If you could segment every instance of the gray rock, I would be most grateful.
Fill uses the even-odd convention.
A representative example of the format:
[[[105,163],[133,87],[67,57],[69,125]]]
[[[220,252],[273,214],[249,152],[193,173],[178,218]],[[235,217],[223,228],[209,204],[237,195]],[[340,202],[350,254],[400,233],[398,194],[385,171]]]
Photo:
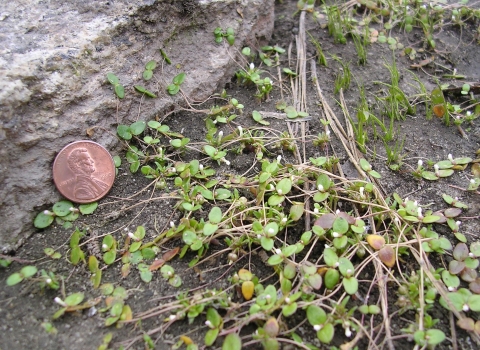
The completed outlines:
[[[151,0],[71,1],[52,0],[47,2],[27,1],[2,1],[0,5],[0,218],[2,225],[0,232],[0,250],[5,252],[17,248],[34,230],[32,223],[36,213],[51,206],[60,196],[53,186],[51,168],[56,152],[72,141],[88,138],[85,130],[94,127],[93,140],[112,150],[117,143],[115,132],[117,123],[130,123],[136,119],[149,120],[164,113],[169,108],[184,101],[180,94],[174,97],[167,94],[165,88],[175,75],[183,71],[188,75],[181,89],[190,100],[201,101],[224,85],[238,67],[233,60],[244,45],[257,45],[259,40],[268,40],[273,29],[274,13],[274,0],[213,0],[155,1]],[[148,82],[142,81],[143,66],[150,60],[161,61],[160,47],[166,52],[173,64],[157,66],[154,79]],[[215,45],[213,31],[218,26],[224,28],[231,27],[236,31],[235,47],[229,47],[227,43]],[[125,98],[120,100],[116,98],[105,76],[109,72],[115,73],[126,90]],[[137,84],[144,85],[159,96],[155,99],[144,99],[138,114],[141,97],[132,87]]]

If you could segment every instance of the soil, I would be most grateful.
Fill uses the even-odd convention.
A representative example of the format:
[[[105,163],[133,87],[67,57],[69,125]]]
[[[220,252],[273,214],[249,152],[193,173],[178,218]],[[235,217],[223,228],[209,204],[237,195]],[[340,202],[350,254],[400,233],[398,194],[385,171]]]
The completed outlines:
[[[0,268],[0,349],[97,349],[106,333],[113,332],[112,348],[118,349],[120,344],[131,345],[131,340],[141,336],[131,347],[145,349],[142,333],[164,326],[167,313],[117,328],[104,326],[106,314],[98,311],[105,305],[103,300],[96,308],[67,314],[53,322],[50,317],[60,308],[53,298],[62,295],[60,290],[40,289],[37,283],[25,282],[12,287],[6,287],[6,278],[27,263],[63,276],[62,290],[67,294],[84,291],[87,300],[101,295],[98,289],[92,288],[88,266],[81,264],[74,266],[68,262],[70,236],[74,230],[55,225],[36,233],[15,254],[15,261],[7,268]],[[336,102],[340,98],[334,92],[335,78],[340,70],[340,64],[333,59],[334,55],[349,63],[353,78],[351,86],[344,93],[350,114],[354,116],[359,100],[359,85],[364,85],[369,103],[374,103],[376,97],[382,97],[385,89],[376,82],[390,82],[390,74],[386,66],[394,56],[400,75],[400,86],[410,97],[420,93],[410,71],[425,84],[426,90],[431,91],[440,83],[460,87],[464,82],[441,77],[455,69],[470,83],[480,82],[478,22],[469,22],[461,29],[446,25],[435,33],[436,51],[424,46],[422,31],[415,29],[410,35],[396,29],[394,36],[407,47],[415,47],[418,53],[414,60],[400,54],[402,50],[392,51],[387,44],[374,43],[368,47],[367,63],[360,66],[353,41],[349,37],[346,45],[335,43],[325,27],[326,19],[315,20],[307,14],[306,28],[321,44],[328,61],[328,67],[316,64],[319,83],[337,118],[345,121],[342,110]],[[387,166],[385,144],[370,131],[366,158],[381,175],[380,185],[387,197],[396,191],[402,198],[409,197],[436,210],[448,208],[440,194],[457,197],[469,207],[461,213],[461,230],[470,243],[477,240],[480,208],[479,193],[464,191],[471,176],[470,166],[450,177],[436,181],[419,180],[411,175],[419,159],[435,161],[446,160],[447,156],[475,158],[475,152],[480,149],[480,126],[478,119],[469,124],[461,124],[467,137],[462,137],[456,126],[446,126],[440,118],[427,119],[425,107],[420,97],[414,114],[394,123],[395,139],[404,141],[403,164],[397,172]],[[152,181],[140,173],[132,174],[125,159],[125,153],[121,151],[122,164],[112,191],[102,200],[94,214],[81,217],[73,224],[88,233],[82,242],[111,233],[121,244],[127,233],[142,224],[146,230],[146,241],[167,230],[171,221],[178,222],[182,215],[173,208],[177,200],[165,198],[174,190],[173,182],[168,182],[165,190],[153,190]],[[103,270],[102,283],[109,282],[125,288],[130,296],[126,301],[136,316],[175,299],[179,293],[207,288],[225,289],[231,286],[229,279],[240,268],[247,268],[262,280],[270,277],[273,271],[264,261],[258,249],[244,255],[233,265],[228,265],[225,242],[219,241],[208,250],[211,257],[192,269],[188,265],[195,255],[188,252],[182,260],[176,257],[169,263],[184,281],[180,288],[171,287],[157,272],[150,283],[144,283],[135,267],[126,278],[121,278],[120,262]],[[226,87],[227,94],[233,96],[246,107],[232,124],[220,127],[226,135],[237,125],[258,126],[251,117],[252,111],[277,112],[274,105],[281,99],[291,102],[289,85],[284,81],[283,90],[279,89],[276,68],[270,69],[263,66],[277,82],[266,102],[254,98],[255,88],[240,86],[234,77]],[[295,36],[298,32],[299,16],[292,16],[296,9],[296,1],[284,1],[275,3],[276,17],[274,33],[271,43],[286,49],[293,43],[291,56],[295,58]],[[211,162],[202,154],[187,150],[186,154],[174,156],[176,160],[188,161],[198,159],[216,170],[218,177],[230,174],[247,174],[251,176],[260,171],[260,164],[255,162],[255,153],[227,154],[232,166]],[[165,118],[162,123],[191,139],[190,144],[205,142],[205,114],[180,109]],[[164,332],[151,334],[157,349],[171,348],[181,334],[187,334],[198,344],[203,344],[205,318],[199,317],[190,325],[185,320],[172,323]],[[452,331],[449,313],[437,304],[429,313],[440,321],[435,328],[442,329],[448,338],[437,348],[448,349],[454,341],[459,349],[478,349],[468,333],[455,327],[456,341],[452,339]],[[334,136],[326,151],[307,143],[306,158],[335,154],[347,178],[358,176],[340,142]],[[306,132],[308,140],[323,130],[320,120],[323,114],[314,84],[307,83],[306,99],[310,119]],[[395,349],[411,349],[415,343],[396,336],[402,335],[401,329],[416,321],[412,311],[392,319],[391,328]],[[287,322],[289,327],[299,326],[297,332],[306,341],[324,349],[305,320],[305,313],[301,310]],[[397,312],[395,288],[388,284],[389,312]],[[281,132],[288,131],[285,121],[269,118],[269,128]],[[434,225],[437,232],[446,236],[454,245],[458,242],[446,225]],[[410,273],[418,268],[413,258],[405,256],[402,263],[405,272]],[[159,248],[163,252],[182,246],[181,240],[172,238]],[[62,254],[62,259],[53,260],[45,256],[45,247],[51,247]],[[280,66],[295,69],[295,62],[285,54],[280,56]],[[303,223],[289,231],[292,242],[304,231]],[[339,346],[348,340],[339,327],[333,345]],[[296,163],[293,153],[285,151],[281,153],[284,163]],[[41,325],[51,321],[57,330],[57,334],[48,334]],[[410,66],[430,57],[436,58],[433,63],[417,68]],[[312,58],[317,54],[315,48],[308,39],[307,57]],[[466,103],[469,99],[451,95],[452,104]],[[371,279],[375,271],[366,269],[359,278]],[[448,263],[448,256],[446,261],[431,259],[438,269]],[[279,150],[270,148],[272,154],[265,154],[270,159],[276,158]],[[87,256],[95,253],[84,243],[83,248]],[[256,329],[246,326],[241,335],[247,335]],[[204,109],[213,106],[210,100],[197,109]],[[361,350],[367,346],[367,339],[357,344]],[[241,295],[234,291],[231,297],[239,302]],[[378,300],[378,291],[374,291],[369,297]],[[364,295],[369,292],[361,288],[359,294]],[[253,48],[259,43],[247,43]],[[207,209],[198,216],[209,214]],[[388,145],[394,148],[395,140]],[[382,323],[380,316],[375,323]]]

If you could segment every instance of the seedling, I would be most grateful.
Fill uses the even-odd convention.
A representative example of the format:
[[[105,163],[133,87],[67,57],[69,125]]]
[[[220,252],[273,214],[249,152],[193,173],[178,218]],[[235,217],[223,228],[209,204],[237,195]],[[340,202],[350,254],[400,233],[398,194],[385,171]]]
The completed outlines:
[[[120,84],[120,82],[118,78],[115,74],[111,73],[107,73],[107,77],[108,81],[114,86],[115,95],[116,94],[118,98],[123,99],[125,95],[124,88],[122,84]]]
[[[25,266],[18,272],[14,273],[7,278],[6,283],[8,286],[12,286],[17,284],[21,282],[26,279],[33,277],[37,272],[38,271],[36,267],[34,266]]]
[[[172,84],[171,84],[167,86],[167,90],[170,95],[175,95],[179,92],[181,84],[183,83],[186,77],[186,74],[182,72],[175,76],[172,81]]]
[[[217,43],[221,43],[223,40],[225,37],[230,46],[233,46],[235,42],[235,34],[234,30],[230,26],[225,32],[221,27],[217,27],[214,31],[215,41]]]

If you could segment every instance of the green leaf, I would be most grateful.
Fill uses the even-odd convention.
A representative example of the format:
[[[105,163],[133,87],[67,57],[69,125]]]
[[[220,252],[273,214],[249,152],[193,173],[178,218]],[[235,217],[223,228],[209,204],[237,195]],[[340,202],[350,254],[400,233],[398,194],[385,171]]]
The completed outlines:
[[[317,333],[317,337],[321,342],[325,344],[329,344],[333,338],[334,334],[334,326],[330,323],[326,323]]]
[[[138,121],[136,122],[135,122],[130,125],[130,132],[134,135],[138,135],[142,133],[145,129],[146,128],[146,124],[145,121]]]
[[[148,96],[152,98],[156,98],[157,96],[152,92],[142,86],[138,85],[135,85],[134,88],[141,93],[143,93]],[[145,78],[145,73],[144,76]]]
[[[341,274],[345,277],[348,277],[353,276],[354,272],[354,267],[350,260],[346,258],[342,257],[340,258],[339,259],[339,270]]]
[[[179,92],[180,88],[178,85],[174,84],[171,84],[167,86],[167,90],[170,95],[175,95]]]
[[[268,205],[272,207],[274,206],[278,206],[280,204],[285,200],[285,196],[281,195],[279,195],[273,194],[275,195],[271,195],[268,200]]]
[[[54,216],[44,214],[44,212],[41,212],[35,217],[34,222],[34,226],[37,228],[42,229],[48,227],[54,220]]]
[[[471,295],[468,300],[468,304],[471,310],[477,312],[479,312],[480,310],[480,295]]]
[[[314,305],[309,305],[307,309],[307,318],[309,322],[312,326],[318,325],[322,325],[326,322],[327,318],[327,316],[324,310],[318,306]]]
[[[296,252],[297,249],[296,245],[289,245],[291,246],[284,247],[282,250],[283,255],[286,257],[288,257],[292,255]]]
[[[340,278],[340,273],[335,269],[331,268],[329,269],[328,269],[324,276],[324,279],[325,287],[330,290],[333,290],[338,283]]]
[[[150,80],[153,76],[153,71],[151,70],[146,69],[143,73],[143,76],[144,80]],[[136,85],[135,87],[136,89],[141,92],[145,92],[144,91],[140,91],[139,88],[138,90]]]
[[[217,328],[213,329],[209,329],[206,333],[204,340],[206,346],[212,346],[215,341],[216,340],[219,333],[219,329]]]
[[[274,248],[274,240],[271,238],[264,236],[262,236],[260,240],[261,245],[264,250],[269,251]]]
[[[117,85],[115,85],[114,90],[115,90],[115,94],[121,99],[123,99],[125,95],[124,90],[124,89],[123,85],[119,84]]]
[[[157,64],[155,60],[153,60],[149,61],[145,66],[146,71],[147,70],[151,70],[155,69]]]
[[[150,260],[154,259],[156,255],[155,251],[151,248],[147,247],[142,249],[141,252],[142,255],[145,260]]]
[[[12,286],[17,284],[21,282],[24,278],[21,274],[17,272],[18,273],[14,273],[9,276],[6,281],[7,286]]]
[[[289,193],[291,189],[292,185],[292,182],[290,178],[284,178],[277,183],[276,190],[279,195],[285,195]]]
[[[209,308],[207,311],[207,319],[214,327],[218,327],[220,326],[222,322],[222,318],[214,308]]]
[[[428,344],[434,346],[439,344],[444,341],[446,337],[443,331],[436,329],[428,329],[426,332],[426,336],[427,342]]]
[[[241,339],[238,334],[234,333],[231,333],[226,336],[222,345],[222,350],[242,350],[242,343]]]
[[[341,217],[337,217],[333,223],[332,231],[333,229],[333,231],[338,233],[343,234],[347,232],[349,228],[349,225],[345,218]]]
[[[152,279],[153,275],[151,271],[147,270],[145,271],[141,271],[140,273],[140,277],[145,283],[149,283]]]
[[[267,237],[274,237],[278,232],[278,224],[275,222],[269,222],[264,228],[264,233],[265,233]]]
[[[92,202],[94,203],[85,204],[81,204],[79,207],[80,212],[84,215],[88,215],[93,213],[97,208],[98,207],[98,203],[96,202]]]
[[[222,212],[220,208],[218,207],[213,207],[210,212],[209,215],[209,221],[214,224],[219,224],[222,219]]]
[[[70,208],[74,207],[73,206],[73,204],[69,201],[63,200],[54,204],[52,211],[58,216],[65,216],[71,213]]]
[[[280,264],[282,261],[283,263],[283,257],[279,255],[272,255],[267,261],[268,264],[272,266],[274,266]]]
[[[132,133],[131,135],[130,128],[126,125],[118,125],[117,128],[117,133],[121,138],[125,140],[130,140],[132,137]]]
[[[327,265],[331,267],[334,267],[338,261],[338,257],[334,250],[330,248],[325,248],[324,253],[324,260]]]
[[[80,304],[84,299],[84,293],[80,292],[79,293],[75,293],[68,296],[64,301],[68,306],[75,306]]]
[[[203,230],[203,234],[206,236],[209,236],[215,233],[218,229],[218,225],[207,222],[204,226]]]
[[[294,202],[290,209],[290,213],[289,217],[292,221],[296,221],[300,220],[303,215],[304,211],[304,205],[305,204],[301,203]]]
[[[346,292],[351,295],[355,294],[358,290],[358,281],[355,277],[351,276],[353,277],[344,277],[344,280],[343,278],[342,283]]]
[[[177,86],[182,84],[184,81],[186,77],[186,74],[183,72],[175,76],[172,81],[173,83],[173,84],[177,85]]]
[[[297,309],[297,303],[293,302],[293,303],[285,305],[282,309],[282,312],[283,316],[288,317],[294,314],[296,314],[295,313]]]
[[[111,73],[107,73],[107,78],[109,82],[113,85],[115,85],[119,83],[119,79],[118,78],[115,74]]]
[[[108,265],[112,265],[116,258],[116,252],[115,250],[111,250],[107,252],[103,255],[103,261]]]

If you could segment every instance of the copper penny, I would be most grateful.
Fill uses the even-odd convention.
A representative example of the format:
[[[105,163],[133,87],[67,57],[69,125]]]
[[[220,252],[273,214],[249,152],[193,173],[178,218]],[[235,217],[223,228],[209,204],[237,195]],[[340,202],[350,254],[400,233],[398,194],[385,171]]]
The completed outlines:
[[[112,187],[115,177],[115,167],[113,159],[107,150],[103,146],[91,141],[85,140],[71,143],[62,149],[57,156],[53,165],[53,177],[56,187],[63,196],[72,201],[78,203],[90,203],[98,200],[106,195]]]

